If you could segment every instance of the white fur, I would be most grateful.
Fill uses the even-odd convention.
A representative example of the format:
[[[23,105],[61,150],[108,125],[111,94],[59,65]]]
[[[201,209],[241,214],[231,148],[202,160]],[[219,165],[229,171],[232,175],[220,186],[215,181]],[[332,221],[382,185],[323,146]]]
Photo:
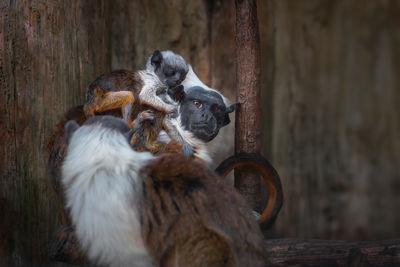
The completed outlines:
[[[169,104],[163,101],[158,95],[163,94],[167,95],[167,86],[161,82],[159,78],[154,72],[145,70],[138,72],[144,84],[139,94],[139,98],[141,103],[150,105],[154,108],[162,111],[166,110],[167,112],[171,112],[176,109],[176,104],[174,105]]]
[[[213,91],[219,94],[222,98],[224,102],[226,107],[227,107],[230,105],[230,101],[217,90],[209,87],[202,82],[195,73],[191,65],[189,65],[189,70],[184,81],[182,83],[183,87],[184,85],[185,90],[189,88],[194,86],[198,86],[202,87],[207,90]]]
[[[205,165],[209,167],[210,165],[211,167],[211,160],[212,160],[208,149],[206,144],[202,141],[199,139],[195,138],[191,132],[184,129],[183,128],[179,122],[179,121],[175,119],[171,119],[171,123],[176,127],[183,138],[191,145],[195,148],[195,151],[194,156],[199,158],[204,161]],[[171,139],[165,131],[161,131],[157,138],[158,142],[168,143],[172,140]]]
[[[80,127],[73,135],[68,147],[68,152],[62,168],[62,182],[66,192],[66,200],[77,237],[83,249],[85,249],[90,260],[99,264],[109,266],[153,266],[152,261],[145,247],[142,239],[137,207],[137,201],[135,192],[141,185],[138,176],[138,169],[154,157],[148,152],[136,152],[132,150],[124,136],[116,131],[94,124]]]
[[[211,158],[204,142],[201,140],[197,138],[189,131],[184,129],[184,128],[181,124],[181,119],[180,115],[175,119],[170,119],[171,123],[175,126],[179,133],[183,138],[186,142],[194,148],[194,156],[204,161],[204,162],[207,166],[211,164]]]

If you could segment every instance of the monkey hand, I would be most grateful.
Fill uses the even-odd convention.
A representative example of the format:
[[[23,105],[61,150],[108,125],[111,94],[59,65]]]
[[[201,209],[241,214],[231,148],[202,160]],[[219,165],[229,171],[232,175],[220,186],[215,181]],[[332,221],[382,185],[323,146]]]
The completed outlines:
[[[188,143],[184,142],[182,146],[182,151],[185,156],[192,156],[194,153],[194,147],[192,146]]]
[[[172,105],[171,106],[171,107],[166,110],[166,112],[169,116],[169,117],[173,118],[177,118],[178,116],[178,108]]]
[[[134,124],[133,128],[135,131],[142,127],[142,124],[146,121],[153,121],[155,118],[154,111],[152,110],[146,110],[141,112],[140,112],[137,117],[135,121],[134,120]]]
[[[149,121],[151,121],[155,119],[154,111],[152,110],[146,110],[144,111],[143,111],[138,114],[138,118],[140,119],[140,122]]]

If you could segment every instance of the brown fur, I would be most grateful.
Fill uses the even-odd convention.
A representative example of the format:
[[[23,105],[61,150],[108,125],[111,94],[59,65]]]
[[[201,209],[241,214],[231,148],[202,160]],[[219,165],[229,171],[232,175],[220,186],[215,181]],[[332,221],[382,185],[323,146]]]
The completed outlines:
[[[67,146],[64,130],[64,125],[70,120],[74,120],[81,126],[87,119],[84,113],[84,106],[77,106],[67,111],[60,122],[56,125],[54,133],[49,137],[46,145],[46,149],[49,154],[48,167],[51,183],[57,195],[59,210],[59,218],[63,224],[69,224],[70,222],[66,210],[65,211],[60,181],[61,177],[61,166],[66,154]],[[158,134],[161,130],[161,122],[163,117],[163,113],[159,112],[161,117],[157,116],[155,117],[157,122],[152,125],[145,123],[140,131],[134,134],[130,145],[137,151],[149,151],[153,153],[173,152],[180,153],[183,145],[173,139],[169,144],[161,143],[156,141]],[[102,115],[109,114],[120,118],[121,115],[119,110],[109,110],[101,113]]]
[[[129,91],[106,92],[101,88],[96,88],[93,99],[91,99],[85,104],[84,109],[85,113],[87,117],[91,117],[95,116],[95,113],[103,112],[104,111],[114,109],[121,108],[122,117],[126,117],[125,110],[126,105],[133,103],[135,98],[133,93]],[[129,124],[131,124],[130,118],[127,118]]]
[[[57,197],[58,209],[58,216],[61,223],[66,225],[70,225],[70,219],[64,203],[63,191],[61,187],[61,166],[65,157],[67,149],[67,145],[65,137],[64,128],[65,124],[70,120],[74,120],[81,126],[87,119],[83,110],[83,106],[76,106],[65,113],[59,123],[56,125],[54,133],[49,137],[46,145],[46,149],[49,154],[48,167],[50,178],[50,180]],[[65,248],[58,248],[61,254],[69,255],[69,261],[77,263],[82,262],[81,251],[77,249],[73,254],[71,252],[75,246],[70,244],[76,242],[71,232],[71,238],[66,239],[60,235],[55,237],[54,243],[60,246],[65,246]],[[161,148],[160,149],[161,153],[165,152],[180,153],[182,149],[182,144],[174,140],[173,140]],[[136,142],[131,144],[138,150],[150,150],[149,147],[145,147],[145,140],[137,140]],[[112,115],[117,117],[121,117],[120,110],[110,110],[100,113],[103,115]],[[59,242],[57,241],[58,239],[67,241]],[[150,139],[151,140],[155,139],[153,135]],[[152,142],[148,142],[148,144],[152,144]],[[152,152],[156,152],[154,149]]]
[[[131,141],[132,147],[138,151],[149,151],[154,154],[163,152],[166,148],[166,144],[157,141],[157,137],[162,129],[168,131],[168,127],[163,123],[166,113],[169,113],[170,111],[161,106],[155,106],[150,104],[139,97],[140,92],[143,85],[140,75],[136,72],[132,72],[127,70],[118,70],[110,73],[102,75],[89,85],[87,95],[87,100],[84,106],[84,112],[87,118],[113,110],[120,110],[121,117],[125,119],[132,128],[135,123],[134,121],[141,112],[147,109],[152,109],[156,117],[150,122],[144,122],[140,131],[134,134]],[[130,114],[125,114],[128,109]],[[131,104],[131,108],[126,106]]]
[[[143,238],[150,252],[159,266],[265,266],[265,252],[262,245],[262,235],[258,225],[250,213],[250,209],[246,204],[243,198],[230,185],[200,164],[180,154],[164,154],[143,169],[143,175],[146,177],[143,182],[143,202],[140,208]]]
[[[149,120],[145,118],[141,118],[139,117],[146,113],[140,113],[133,124],[139,123],[140,125],[139,130],[133,134],[130,142],[132,147],[137,151],[149,151],[154,154],[161,153],[166,149],[167,144],[157,141],[157,137],[162,129],[167,129],[163,122],[165,117],[165,113],[158,111],[153,111],[154,115],[153,119]]]
[[[140,88],[142,88],[143,84],[139,75],[133,72],[125,70],[113,71],[109,74],[104,74],[100,76],[88,86],[86,102],[84,106],[84,111],[87,118],[89,118],[105,111],[115,109],[120,109],[123,118],[126,118],[127,114],[125,114],[125,108],[127,104],[132,104],[136,101],[137,104],[139,101]],[[131,117],[128,118],[128,123],[131,123]]]

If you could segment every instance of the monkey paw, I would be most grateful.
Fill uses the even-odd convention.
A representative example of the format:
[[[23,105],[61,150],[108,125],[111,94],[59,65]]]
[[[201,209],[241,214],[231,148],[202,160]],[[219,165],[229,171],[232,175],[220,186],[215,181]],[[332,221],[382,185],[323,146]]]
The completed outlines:
[[[155,119],[155,116],[153,111],[151,110],[147,110],[143,111],[138,114],[138,118],[140,119],[140,122],[149,121],[151,121]]]
[[[142,124],[146,121],[153,121],[155,118],[154,112],[151,110],[146,110],[139,113],[136,119],[132,124],[133,124],[133,127],[132,127],[134,131],[138,131],[143,126]]]
[[[182,147],[182,151],[185,156],[192,156],[194,153],[194,147],[187,143],[184,143]]]
[[[178,115],[178,111],[177,107],[172,106],[174,107],[168,112],[167,112],[169,116],[169,117],[173,118],[177,118],[179,114]]]

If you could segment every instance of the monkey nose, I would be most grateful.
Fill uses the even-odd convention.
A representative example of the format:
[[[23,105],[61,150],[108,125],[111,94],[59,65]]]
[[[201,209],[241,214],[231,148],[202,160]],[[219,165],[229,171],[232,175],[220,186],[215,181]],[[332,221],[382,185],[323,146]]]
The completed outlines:
[[[209,114],[205,113],[204,114],[203,112],[201,116],[203,120],[208,122],[210,119],[210,118]]]

